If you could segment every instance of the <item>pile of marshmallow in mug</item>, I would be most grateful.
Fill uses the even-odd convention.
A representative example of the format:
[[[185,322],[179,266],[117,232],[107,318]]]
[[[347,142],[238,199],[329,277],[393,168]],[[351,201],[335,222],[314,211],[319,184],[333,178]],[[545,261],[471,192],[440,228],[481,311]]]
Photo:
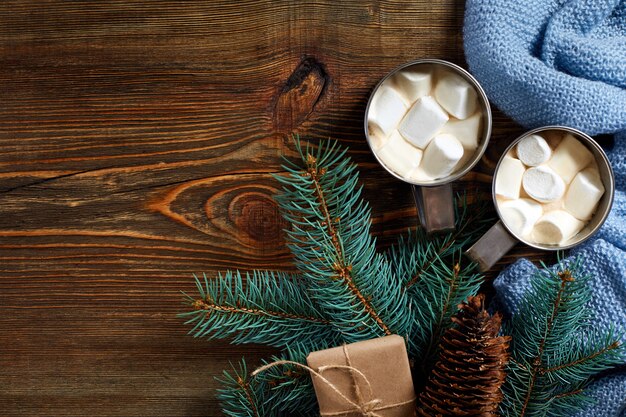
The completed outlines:
[[[571,134],[554,130],[527,136],[520,140],[501,161],[496,174],[495,189],[498,206],[502,219],[513,232],[528,240],[543,244],[564,244],[581,230],[592,217],[605,190],[594,156],[582,143]]]
[[[481,129],[482,113],[475,88],[460,76],[450,71],[420,71],[405,69],[384,82],[376,92],[369,107],[367,118],[370,141],[375,153],[384,165],[401,177],[412,182],[426,182],[445,177],[462,167],[474,154],[478,146]]]

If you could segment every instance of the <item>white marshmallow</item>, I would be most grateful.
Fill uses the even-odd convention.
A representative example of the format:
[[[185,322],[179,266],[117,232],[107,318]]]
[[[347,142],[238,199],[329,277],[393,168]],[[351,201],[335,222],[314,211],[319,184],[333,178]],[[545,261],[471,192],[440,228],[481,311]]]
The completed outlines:
[[[525,192],[532,198],[540,202],[548,203],[558,200],[563,196],[566,187],[564,182],[559,175],[547,166],[539,166],[527,169],[523,176],[523,187]]]
[[[505,224],[517,234],[523,236],[529,234],[532,230],[534,225],[543,213],[542,205],[530,199],[521,198],[514,200],[508,200],[498,204],[500,214]]]
[[[383,133],[379,130],[377,126],[373,125],[368,125],[369,135],[369,141],[374,151],[379,149],[387,142],[387,138],[384,137]]]
[[[462,144],[465,149],[473,151],[478,147],[481,123],[482,119],[482,112],[476,112],[475,114],[463,120],[455,119],[449,120],[441,129],[440,133],[449,133],[455,136]]]
[[[408,112],[400,124],[399,130],[403,137],[416,146],[422,149],[426,147],[434,136],[438,133],[441,128],[449,119],[446,113],[432,97],[427,96],[418,99]]]
[[[559,144],[548,164],[565,182],[569,184],[577,173],[583,169],[594,160],[593,154],[578,140],[572,134],[567,134]]]
[[[564,203],[563,199],[558,199],[553,202],[547,203],[542,203],[542,205],[544,212],[546,212],[556,210],[563,210],[564,208]]]
[[[583,227],[584,223],[577,219],[567,212],[562,210],[557,210],[548,212],[541,217],[534,226],[531,236],[535,242],[543,244],[563,244],[576,235]]]
[[[391,135],[387,143],[380,148],[377,152],[378,157],[382,160],[386,167],[392,170],[402,176],[406,176],[413,170],[419,166],[422,159],[423,151],[410,144],[395,130]]]
[[[517,156],[526,166],[537,166],[549,160],[552,154],[552,150],[546,140],[542,137],[538,135],[531,135],[522,139],[517,145]]]
[[[452,172],[463,155],[464,151],[460,142],[453,136],[449,134],[439,134],[430,143],[424,152],[424,156],[422,160],[422,168],[426,174],[436,179],[444,177],[448,175]]]
[[[416,168],[408,174],[406,178],[407,178],[412,181],[421,183],[428,182],[429,182],[435,179],[434,178],[426,173],[426,171],[425,173],[422,166]]]
[[[463,169],[473,158],[476,152],[468,150],[464,148],[464,152],[462,157],[461,158],[457,163],[453,171],[455,171]]]
[[[592,215],[595,210],[600,199],[605,191],[599,172],[595,169],[590,167],[578,173],[574,178],[568,189],[565,199],[565,209],[575,217],[581,220],[588,220]]]
[[[495,190],[497,195],[511,199],[515,199],[519,198],[523,174],[525,173],[525,168],[521,161],[508,155],[501,160],[496,177]]]
[[[406,113],[409,105],[399,92],[389,85],[383,85],[377,91],[370,105],[368,113],[368,127],[372,125],[372,130],[377,130],[382,133],[382,136],[387,137],[395,130]]]
[[[464,119],[473,114],[478,106],[477,94],[475,88],[463,78],[456,74],[448,72],[442,75],[437,84],[434,90],[434,94],[436,99],[443,108],[450,114],[459,119]]]
[[[428,95],[431,89],[431,73],[427,71],[409,70],[402,70],[393,77],[393,80],[398,88],[405,96],[410,103],[414,102],[419,98]]]

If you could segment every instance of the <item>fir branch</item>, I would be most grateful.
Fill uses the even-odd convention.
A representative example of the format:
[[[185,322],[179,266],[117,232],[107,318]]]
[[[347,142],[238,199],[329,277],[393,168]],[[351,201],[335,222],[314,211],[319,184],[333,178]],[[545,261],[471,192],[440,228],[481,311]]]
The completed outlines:
[[[393,254],[391,258],[396,260],[395,266],[399,277],[403,279],[408,290],[418,283],[422,275],[432,267],[437,261],[444,260],[457,253],[462,251],[472,242],[482,235],[493,222],[492,216],[487,215],[487,205],[481,200],[470,207],[467,200],[467,194],[456,196],[455,207],[455,229],[447,234],[434,236],[428,236],[423,229],[416,230],[408,240],[415,239],[418,244],[405,246],[401,238],[396,250],[400,251],[404,249],[413,250],[421,250],[421,253],[402,253]],[[398,269],[398,262],[402,262],[402,258],[404,262],[413,260],[414,264],[408,268]]]
[[[224,408],[224,412],[229,416],[259,417],[304,416],[310,417],[319,414],[317,401],[311,378],[308,372],[288,364],[282,364],[268,369],[253,376],[248,372],[246,363],[243,359],[238,369],[234,368],[232,373],[226,371],[223,377],[217,380],[225,386],[219,391],[219,396]],[[274,356],[268,361],[263,361],[263,364],[284,360],[292,361],[305,364],[307,355],[311,349],[315,350],[327,348],[327,344],[319,343],[313,348],[299,344],[289,347],[279,356]]]
[[[580,272],[581,260],[567,264],[562,263],[552,270],[540,271],[530,281],[531,287],[522,301],[518,310],[506,325],[505,333],[512,336],[511,351],[513,360],[509,364],[509,374],[504,388],[505,396],[501,409],[502,415],[506,417],[525,417],[551,415],[569,415],[582,408],[587,402],[583,389],[592,376],[623,361],[625,351],[618,341],[619,337],[614,330],[605,331],[588,329],[589,312],[586,305],[590,298],[587,282],[589,278]]]
[[[196,277],[198,298],[187,296],[188,303],[192,309],[180,316],[189,317],[186,323],[195,325],[189,332],[196,337],[221,338],[232,338],[233,343],[261,343],[281,347],[294,343],[310,340],[324,340],[334,344],[340,341],[338,333],[334,331],[332,324],[319,310],[309,295],[305,284],[296,277],[278,272],[255,272],[246,275],[245,286],[242,275],[238,272],[229,272],[223,276],[219,275],[217,279],[208,280],[205,274],[203,283]]]
[[[230,417],[272,417],[267,413],[263,404],[259,399],[258,393],[260,385],[249,378],[245,360],[242,360],[238,368],[234,366],[232,372],[224,371],[222,378],[215,378],[221,383],[222,388],[218,389],[218,397],[222,405],[222,410],[224,414]]]
[[[487,214],[486,205],[482,202],[469,206],[465,195],[456,197],[456,230],[443,235],[429,236],[421,229],[409,231],[408,236],[401,236],[396,244],[387,253],[393,272],[401,281],[411,299],[412,309],[416,312],[415,325],[409,339],[409,354],[415,357],[423,366],[423,372],[427,374],[435,359],[439,342],[441,336],[451,324],[451,317],[458,311],[457,306],[469,297],[476,294],[484,278],[476,272],[476,266],[470,263],[460,264],[461,252],[485,231],[491,220]]]
[[[483,276],[475,272],[475,265],[471,264],[463,268],[458,260],[450,267],[443,263],[425,273],[419,283],[411,293],[413,302],[413,308],[421,310],[416,325],[420,326],[421,331],[414,338],[413,343],[416,347],[416,357],[423,363],[423,368],[427,371],[432,365],[437,354],[437,348],[440,338],[452,323],[452,317],[458,312],[458,305],[469,297],[477,294],[483,281]],[[418,346],[426,346],[421,351]],[[458,258],[462,257],[458,253]]]
[[[583,382],[588,380],[590,372],[596,373],[611,367],[615,363],[620,363],[620,358],[624,355],[624,351],[613,328],[606,332],[594,329],[585,329],[583,335],[566,348],[564,354],[556,357],[547,357],[544,365],[539,369],[539,373],[546,376],[552,382],[559,383],[564,381],[568,383]]]
[[[293,226],[288,232],[288,246],[294,255],[296,265],[306,280],[314,298],[326,316],[333,317],[333,323],[346,341],[350,342],[382,336],[394,333],[406,336],[412,325],[411,314],[397,314],[398,311],[409,311],[409,300],[398,279],[393,275],[388,260],[382,255],[376,253],[375,242],[370,233],[371,221],[371,211],[369,206],[361,197],[361,188],[358,184],[358,173],[356,167],[335,142],[321,143],[315,150],[309,146],[303,149],[297,137],[295,143],[301,159],[298,163],[287,160],[284,167],[289,175],[276,177],[284,186],[282,192],[276,199],[284,212],[284,216]]]
[[[326,227],[335,251],[335,255],[336,263],[333,267],[341,279],[343,279],[349,289],[363,306],[366,311],[384,331],[386,335],[392,334],[387,326],[382,320],[370,303],[355,284],[351,275],[352,265],[346,264],[344,250],[340,242],[340,237],[338,229],[334,224],[340,222],[342,218],[331,219],[329,204],[325,196],[324,191],[321,185],[320,177],[324,176],[327,172],[326,168],[319,168],[316,158],[307,152],[306,164],[307,162],[307,171],[313,183],[320,208],[324,216],[324,220],[321,225]],[[345,182],[350,185],[350,179]]]
[[[271,405],[271,411],[280,415],[287,415],[292,416],[296,415],[311,416],[319,415],[319,409],[311,377],[307,371],[289,364],[285,364],[267,370],[254,376],[258,383],[264,386],[265,404]],[[306,364],[306,357],[311,350],[319,350],[331,347],[332,346],[321,343],[313,348],[305,348],[301,345],[295,345],[288,348],[279,356],[274,356],[268,361],[263,361],[263,364],[284,360]]]

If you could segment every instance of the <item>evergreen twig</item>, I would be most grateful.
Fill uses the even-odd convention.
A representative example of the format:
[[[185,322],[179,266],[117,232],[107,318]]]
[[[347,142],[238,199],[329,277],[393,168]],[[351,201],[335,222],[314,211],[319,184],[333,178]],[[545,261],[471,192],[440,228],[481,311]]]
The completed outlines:
[[[408,336],[413,322],[409,307],[410,300],[392,272],[388,260],[381,254],[376,253],[375,240],[371,235],[371,209],[361,196],[357,167],[346,155],[346,149],[338,149],[336,142],[321,142],[315,150],[309,145],[303,148],[297,138],[295,144],[301,159],[296,162],[286,161],[284,167],[288,176],[275,176],[284,186],[280,195],[276,197],[286,219],[293,226],[288,232],[288,246],[294,255],[296,266],[306,281],[313,297],[327,317],[333,317],[333,324],[347,343],[393,334]]]
[[[619,342],[619,335],[612,329],[605,331],[589,328],[589,312],[586,304],[590,298],[587,282],[589,278],[581,272],[581,259],[567,264],[562,262],[553,270],[547,269],[536,274],[531,281],[531,287],[522,301],[519,309],[506,324],[505,333],[512,336],[511,349],[512,360],[509,365],[507,382],[504,387],[505,398],[500,409],[504,417],[560,416],[572,414],[582,408],[588,400],[584,395],[584,388],[593,375],[621,363],[626,352]]]
[[[309,295],[306,285],[298,277],[278,272],[263,272],[255,271],[251,274],[246,274],[245,285],[243,277],[238,271],[234,272],[229,271],[223,276],[209,280],[204,274],[202,281],[196,276],[198,298],[187,296],[187,301],[193,309],[180,315],[188,318],[186,323],[194,325],[190,332],[197,337],[220,338],[232,338],[233,343],[263,343],[274,346],[283,347],[309,340],[315,341],[325,340],[331,343],[340,343],[339,333],[335,332],[329,319],[324,316]]]

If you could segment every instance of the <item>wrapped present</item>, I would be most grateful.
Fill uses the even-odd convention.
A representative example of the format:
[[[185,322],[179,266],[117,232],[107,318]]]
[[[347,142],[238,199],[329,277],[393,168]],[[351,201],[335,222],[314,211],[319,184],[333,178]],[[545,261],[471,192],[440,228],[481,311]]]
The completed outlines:
[[[394,417],[410,417],[415,415],[415,393],[404,339],[397,334],[310,353],[306,360],[310,368],[314,386],[320,409],[321,416],[337,416]]]

